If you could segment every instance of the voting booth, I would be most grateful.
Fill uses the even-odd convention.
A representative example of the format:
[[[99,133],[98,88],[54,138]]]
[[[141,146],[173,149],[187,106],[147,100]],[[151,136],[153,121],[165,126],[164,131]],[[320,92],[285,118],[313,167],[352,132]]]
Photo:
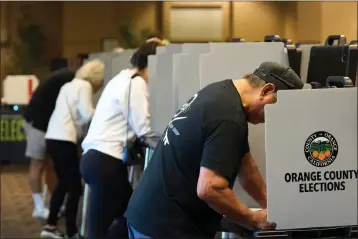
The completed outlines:
[[[245,74],[252,73],[263,61],[273,61],[288,66],[288,57],[282,42],[278,43],[247,43],[243,44],[229,43],[172,44],[166,47],[158,47],[157,55],[149,56],[148,63],[149,84],[151,121],[153,130],[158,133],[162,134],[175,113],[184,103],[198,91],[209,84],[226,79],[241,79]],[[264,125],[249,125],[249,139],[251,151],[258,164],[260,171],[264,178],[266,170],[265,165],[265,138]],[[234,191],[240,201],[251,207],[258,207],[258,205],[242,188],[237,181],[234,186]]]
[[[312,227],[343,227],[357,224],[357,146],[357,118],[356,89],[312,89],[308,83],[303,91],[278,91],[278,103],[266,108],[266,125],[249,125],[249,140],[251,152],[268,186],[268,219],[276,222],[280,230],[275,232],[285,236],[287,230]],[[241,44],[233,43],[197,43],[173,44],[157,47],[157,53],[148,57],[148,87],[152,130],[162,134],[175,113],[182,105],[198,91],[209,84],[226,79],[239,79],[252,72],[264,61],[273,61],[289,67],[288,55],[283,43],[279,42],[269,43],[262,42]],[[99,58],[105,62],[105,84],[122,70],[130,66],[129,60],[135,49],[117,53],[90,54],[90,59]],[[239,200],[253,209],[259,206],[241,187],[237,181],[234,185],[234,191]],[[301,76],[306,83],[310,52],[312,45],[301,45],[302,51]],[[311,148],[306,152],[306,145]]]
[[[265,137],[267,193],[268,201],[268,220],[277,223],[277,231],[249,231],[224,218],[222,225],[226,232],[222,238],[266,238],[357,238],[357,181],[358,176],[357,157],[357,88],[312,89],[307,83],[303,90],[289,91],[278,91],[278,103],[265,106]]]
[[[183,44],[180,52],[172,53],[173,61],[166,59],[164,64],[161,63],[158,56],[164,53],[169,54],[166,49],[154,56],[149,56],[149,86],[151,101],[151,115],[155,130],[160,131],[166,128],[173,114],[173,109],[178,108],[188,99],[199,90],[211,83],[229,78],[234,79],[239,79],[244,75],[251,72],[264,61],[274,61],[288,66],[287,52],[282,43],[247,43],[243,44],[217,43],[201,44],[201,49],[193,54],[193,50],[185,51],[188,44]],[[279,92],[279,97],[283,103],[274,105],[271,107],[285,107],[292,110],[286,113],[298,123],[283,123],[287,116],[276,113],[285,110],[281,108],[276,108],[275,117],[280,117],[280,121],[274,124],[278,127],[283,125],[288,128],[281,128],[280,132],[291,136],[281,137],[281,141],[275,141],[278,129],[274,129],[270,135],[267,130],[265,135],[265,125],[249,125],[249,139],[251,151],[264,178],[272,181],[268,185],[269,209],[269,219],[277,222],[279,231],[273,233],[274,237],[278,235],[288,236],[287,230],[292,230],[303,228],[311,232],[325,234],[323,229],[317,232],[310,227],[337,227],[345,229],[349,220],[354,225],[356,225],[356,205],[353,206],[349,217],[339,223],[334,223],[338,216],[332,216],[329,222],[316,217],[319,223],[307,222],[306,212],[311,210],[308,197],[304,204],[294,199],[298,196],[294,194],[286,197],[282,192],[282,186],[275,186],[274,177],[279,174],[277,170],[283,169],[277,161],[279,159],[277,155],[267,155],[267,149],[271,143],[281,145],[283,140],[286,144],[291,141],[293,131],[302,131],[304,125],[313,125],[308,121],[317,119],[317,125],[328,117],[338,125],[342,125],[342,119],[351,118],[350,125],[354,124],[347,142],[351,142],[350,146],[357,145],[356,136],[356,106],[346,107],[345,112],[337,111],[335,118],[333,111],[343,102],[351,102],[356,98],[356,89],[350,89],[355,95],[345,96],[352,98],[338,101],[339,97],[327,101],[320,94],[330,97],[331,91],[326,89],[318,90],[311,90],[311,85],[307,84],[304,91],[296,92],[310,92],[313,97],[309,98],[304,95],[290,100],[283,99],[294,91]],[[258,207],[257,203],[241,188],[237,181],[234,186],[234,191],[240,201],[252,208]],[[352,179],[350,183],[352,197],[348,200],[352,204],[357,201],[356,171],[346,171]],[[308,66],[311,46],[303,46],[304,50],[303,65]],[[286,165],[291,168],[293,174],[297,168],[286,158],[292,158],[293,153],[285,152]],[[356,170],[357,166],[356,159],[356,147],[351,154],[352,165],[350,170]],[[333,152],[327,152],[317,146],[323,153],[314,153],[316,157],[322,157],[334,156]],[[326,215],[326,203],[322,197],[321,207],[317,214]],[[165,67],[167,73],[172,68],[172,78],[169,74],[158,75],[158,67]],[[308,104],[313,110],[307,114],[304,110],[296,112],[296,108],[305,109]],[[156,102],[170,104],[168,108],[157,106]],[[276,158],[270,165],[273,171],[267,169],[270,158]],[[339,136],[328,129],[326,137],[330,138],[330,134]],[[300,121],[301,114],[307,117],[307,121]],[[307,76],[307,69],[304,69],[302,75]],[[165,91],[166,97],[157,95]],[[299,149],[304,150],[304,141]],[[330,183],[326,191],[332,189]],[[156,111],[152,111],[153,107],[158,107]],[[310,190],[310,186],[305,186],[309,188],[301,190]],[[340,215],[344,217],[346,211]],[[286,220],[293,217],[293,221]],[[343,166],[339,165],[336,171]],[[328,106],[322,108],[322,104]],[[259,232],[253,232],[257,236]],[[316,108],[321,110],[312,111]],[[348,196],[344,193],[343,198]],[[291,186],[296,183],[287,184]],[[282,203],[286,207],[281,207]],[[333,214],[337,214],[336,210]]]
[[[278,102],[274,105],[267,106],[265,110],[266,166],[268,201],[268,220],[276,222],[278,229],[290,229],[357,225],[357,179],[358,175],[357,166],[357,88],[328,89],[293,91],[278,91]]]

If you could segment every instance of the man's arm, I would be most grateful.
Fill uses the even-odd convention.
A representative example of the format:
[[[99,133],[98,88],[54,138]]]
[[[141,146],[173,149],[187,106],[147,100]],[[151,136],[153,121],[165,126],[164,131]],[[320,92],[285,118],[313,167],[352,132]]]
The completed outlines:
[[[244,227],[249,229],[253,229],[255,224],[255,216],[254,212],[245,205],[239,201],[234,193],[229,187],[228,181],[224,178],[213,171],[204,167],[201,167],[200,172],[197,188],[197,193],[200,199],[204,201],[219,214],[224,215],[236,223]]]
[[[197,186],[197,194],[199,198],[205,202],[218,213],[227,217],[238,224],[250,229],[274,229],[276,224],[267,222],[267,211],[263,210],[255,212],[251,210],[237,199],[231,188],[236,178],[242,158],[249,152],[247,137],[247,128],[235,122],[229,121],[221,121],[210,124],[206,129],[205,142],[201,162],[201,166]]]
[[[266,185],[261,175],[257,165],[251,154],[252,153],[247,153],[244,157],[241,162],[240,169],[238,175],[239,182],[243,189],[263,208],[267,208],[267,200]]]
[[[247,143],[247,132],[245,127],[233,121],[221,121],[210,124],[206,129],[207,133],[201,163],[201,167],[197,187],[197,191],[198,197],[219,213],[226,216],[235,222],[247,228],[252,229],[254,222],[254,212],[250,210],[247,206],[241,203],[236,197],[230,186],[232,186],[236,178],[242,157],[248,152]]]

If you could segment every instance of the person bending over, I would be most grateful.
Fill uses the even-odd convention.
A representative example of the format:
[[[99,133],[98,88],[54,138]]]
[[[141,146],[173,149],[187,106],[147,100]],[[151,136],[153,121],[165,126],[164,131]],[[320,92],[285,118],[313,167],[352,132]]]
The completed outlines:
[[[41,192],[41,177],[45,166],[46,150],[45,135],[51,115],[55,107],[56,100],[60,90],[63,85],[71,81],[75,75],[75,71],[65,68],[54,72],[43,80],[32,96],[30,101],[25,110],[24,115],[24,130],[27,136],[26,141],[26,145],[25,156],[30,159],[29,176],[29,183],[32,193],[34,205],[34,210],[32,216],[36,218],[48,219],[49,210],[45,207]]]
[[[276,103],[276,94],[277,90],[302,89],[303,83],[293,70],[272,62],[265,62],[252,74],[247,75],[239,80],[226,80],[210,84],[201,90],[185,103],[173,117],[156,148],[146,170],[143,175],[130,200],[126,214],[130,238],[185,238],[194,237],[199,238],[214,237],[215,233],[220,230],[222,217],[225,216],[238,224],[250,229],[274,229],[274,223],[267,222],[266,203],[266,186],[255,162],[251,155],[248,140],[248,122],[255,124],[264,123],[264,105]],[[239,201],[232,190],[236,177],[249,195],[259,203],[263,210],[255,212]]]
[[[73,80],[62,87],[56,102],[55,110],[51,116],[48,128],[45,137],[48,151],[53,161],[55,171],[58,181],[51,198],[50,207],[50,212],[47,224],[40,233],[41,238],[63,238],[65,235],[57,230],[57,215],[67,193],[66,209],[65,216],[67,237],[72,238],[77,234],[77,229],[76,222],[79,200],[82,193],[81,175],[79,169],[79,157],[77,144],[82,137],[84,137],[86,126],[91,119],[94,113],[94,108],[92,102],[92,95],[101,88],[104,78],[104,64],[98,60],[92,60],[83,65],[77,72]]]
[[[123,162],[123,153],[127,140],[136,137],[150,136],[153,134],[150,125],[150,118],[148,106],[148,88],[147,84],[148,78],[148,56],[156,54],[156,47],[161,44],[156,41],[151,41],[140,46],[133,55],[130,61],[132,68],[123,70],[108,83],[102,93],[99,100],[87,135],[82,144],[83,151],[84,151],[81,162],[81,173],[84,179],[89,186],[91,191],[90,196],[88,214],[88,239],[109,238],[123,238],[127,237],[128,233],[126,220],[123,215],[127,207],[128,202],[132,192],[132,188],[128,180],[127,166]]]

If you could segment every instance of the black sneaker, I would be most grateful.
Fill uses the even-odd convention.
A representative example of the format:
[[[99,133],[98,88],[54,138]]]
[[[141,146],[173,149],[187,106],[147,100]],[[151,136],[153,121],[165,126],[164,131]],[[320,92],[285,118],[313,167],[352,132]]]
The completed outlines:
[[[57,239],[65,238],[65,235],[56,229],[51,229],[46,226],[42,229],[40,236],[40,238],[44,238],[48,239],[46,238],[52,239],[52,238],[56,239],[59,238]]]

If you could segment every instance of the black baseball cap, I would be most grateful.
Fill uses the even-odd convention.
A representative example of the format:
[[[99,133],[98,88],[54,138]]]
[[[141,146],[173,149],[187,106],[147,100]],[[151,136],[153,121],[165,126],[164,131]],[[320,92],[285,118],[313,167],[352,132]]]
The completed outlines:
[[[255,70],[253,74],[259,77],[263,80],[268,83],[271,83],[275,85],[277,91],[281,90],[302,89],[304,85],[303,81],[300,78],[290,67],[286,67],[280,64],[273,62],[264,62]]]

